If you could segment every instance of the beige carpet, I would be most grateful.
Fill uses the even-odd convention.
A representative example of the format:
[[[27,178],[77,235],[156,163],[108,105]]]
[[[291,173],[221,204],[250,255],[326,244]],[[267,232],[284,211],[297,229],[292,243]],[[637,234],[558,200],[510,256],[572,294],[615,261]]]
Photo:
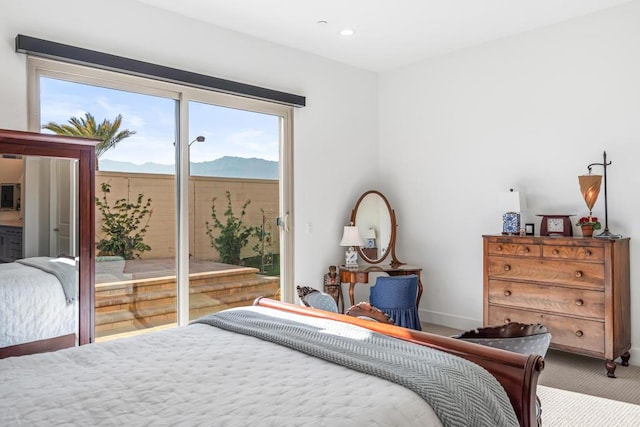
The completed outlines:
[[[545,368],[539,379],[538,394],[541,400],[543,426],[592,427],[632,427],[640,426],[640,367],[631,365],[627,367],[618,365],[615,372],[617,379],[607,377],[603,360],[554,350],[549,350],[545,358]],[[423,329],[428,332],[449,336],[457,334],[461,331],[437,325],[423,324]]]
[[[540,385],[538,389],[538,395],[540,399],[542,408],[542,427],[633,427],[640,426],[640,406],[632,404],[574,392]]]
[[[603,360],[554,350],[549,350],[545,359],[545,368],[541,374],[539,381],[540,385],[562,389],[569,391],[640,405],[640,367],[631,365],[626,367],[618,364],[615,372],[616,378],[610,378],[606,376],[606,371]]]

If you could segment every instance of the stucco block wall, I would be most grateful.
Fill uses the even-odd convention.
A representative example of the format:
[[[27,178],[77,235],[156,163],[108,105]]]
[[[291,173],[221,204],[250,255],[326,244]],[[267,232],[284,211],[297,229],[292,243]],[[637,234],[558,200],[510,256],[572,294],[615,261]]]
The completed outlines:
[[[210,245],[210,239],[206,232],[206,222],[213,223],[211,215],[212,200],[215,196],[216,215],[221,222],[225,223],[224,213],[227,208],[226,190],[230,191],[234,216],[239,217],[244,203],[250,199],[243,222],[246,226],[261,226],[263,221],[261,208],[268,214],[271,224],[273,253],[279,253],[278,229],[274,224],[277,216],[279,201],[278,180],[250,180],[227,178],[193,177],[189,183],[189,208],[190,220],[189,235],[191,256],[198,259],[219,260],[219,253]],[[176,234],[175,177],[171,175],[151,174],[132,174],[117,172],[97,171],[96,176],[96,197],[102,199],[103,194],[101,187],[104,182],[111,184],[111,189],[106,198],[111,207],[116,200],[123,198],[136,202],[139,193],[143,194],[143,205],[150,197],[152,212],[144,242],[153,248],[140,256],[144,259],[171,257],[175,256]],[[102,211],[96,209],[96,241],[103,238],[102,225]],[[252,248],[258,241],[252,238],[241,253],[242,258],[257,255]],[[214,229],[216,236],[219,230]]]

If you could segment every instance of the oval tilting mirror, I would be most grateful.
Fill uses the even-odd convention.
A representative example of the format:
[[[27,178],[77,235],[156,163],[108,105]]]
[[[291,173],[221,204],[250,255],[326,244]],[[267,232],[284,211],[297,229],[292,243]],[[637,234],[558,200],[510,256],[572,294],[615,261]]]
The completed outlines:
[[[351,214],[351,222],[357,226],[365,243],[365,247],[358,247],[357,249],[360,256],[364,261],[373,264],[377,264],[383,262],[390,254],[392,259],[391,264],[396,265],[405,264],[398,260],[395,253],[396,231],[397,224],[395,214],[388,201],[384,195],[378,191],[374,190],[369,190],[362,195],[358,200]]]

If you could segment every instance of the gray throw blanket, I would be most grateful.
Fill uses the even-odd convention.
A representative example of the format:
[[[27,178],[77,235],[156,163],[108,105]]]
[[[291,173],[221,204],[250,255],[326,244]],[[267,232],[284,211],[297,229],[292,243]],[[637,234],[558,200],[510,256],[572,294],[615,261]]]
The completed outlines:
[[[417,393],[432,407],[444,426],[468,427],[472,426],[503,427],[520,425],[504,389],[492,375],[478,365],[447,353],[386,336],[343,323],[305,317],[303,321],[298,321],[286,314],[269,314],[274,311],[261,307],[249,307],[228,310],[206,316],[193,322],[206,324],[273,342],[334,363],[402,385]]]
[[[77,299],[78,291],[78,273],[75,267],[65,262],[70,260],[46,257],[31,257],[33,258],[28,258],[16,260],[17,262],[27,266],[37,268],[45,272],[52,274],[57,278],[61,285],[66,298],[67,303],[71,303]]]

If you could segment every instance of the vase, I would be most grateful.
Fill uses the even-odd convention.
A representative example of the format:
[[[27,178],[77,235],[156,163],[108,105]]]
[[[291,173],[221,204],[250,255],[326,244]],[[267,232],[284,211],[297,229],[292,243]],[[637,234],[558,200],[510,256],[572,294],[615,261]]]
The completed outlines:
[[[582,225],[581,227],[583,236],[586,237],[592,237],[593,233],[593,226],[591,225]]]

